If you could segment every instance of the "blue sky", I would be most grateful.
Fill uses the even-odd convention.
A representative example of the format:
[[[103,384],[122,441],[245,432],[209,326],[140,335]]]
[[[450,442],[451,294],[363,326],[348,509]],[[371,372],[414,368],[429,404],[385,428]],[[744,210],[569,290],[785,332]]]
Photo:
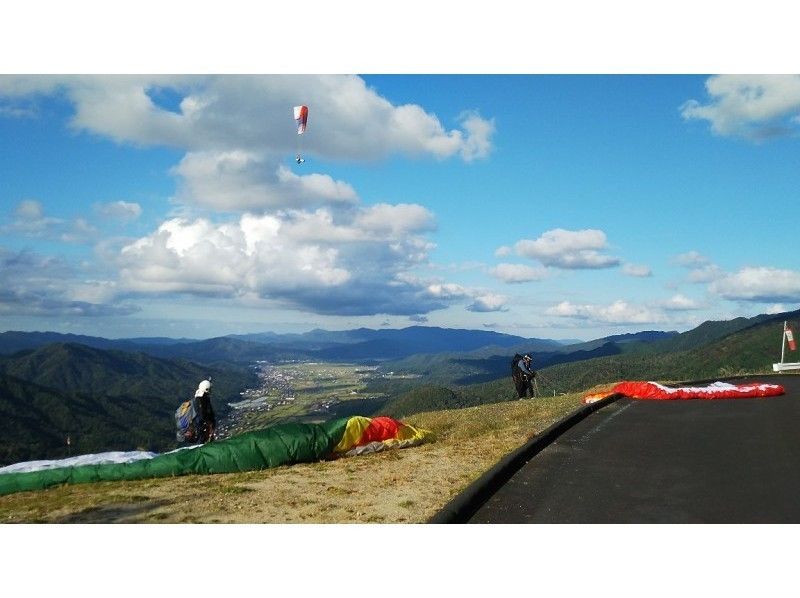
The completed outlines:
[[[0,76],[0,251],[4,266],[0,326],[5,330],[53,330],[118,337],[156,335],[199,337],[259,330],[294,331],[421,324],[494,330],[534,337],[586,338],[645,329],[686,330],[706,320],[794,309],[800,304],[800,282],[791,227],[798,217],[800,80],[797,76],[619,75],[527,75],[121,76],[19,75]],[[294,164],[297,141],[290,108],[297,103],[309,104],[309,126],[300,140],[306,163]]]

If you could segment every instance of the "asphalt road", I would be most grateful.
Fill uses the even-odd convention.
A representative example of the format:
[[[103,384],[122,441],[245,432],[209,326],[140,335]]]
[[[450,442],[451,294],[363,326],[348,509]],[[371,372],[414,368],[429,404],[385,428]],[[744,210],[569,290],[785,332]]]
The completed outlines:
[[[662,401],[620,399],[594,413],[565,432],[518,471],[468,521],[474,523],[800,523],[800,375],[753,378],[765,382],[782,384],[787,392],[784,396],[749,399]]]

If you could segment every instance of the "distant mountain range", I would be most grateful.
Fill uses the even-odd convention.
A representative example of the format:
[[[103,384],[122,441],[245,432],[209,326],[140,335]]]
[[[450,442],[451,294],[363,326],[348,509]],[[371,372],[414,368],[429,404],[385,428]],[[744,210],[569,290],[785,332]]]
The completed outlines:
[[[660,339],[658,334],[638,339],[627,336],[620,345],[612,336],[585,344],[590,345],[605,341],[602,345],[611,354],[591,357],[591,351],[584,353],[589,359],[579,360],[573,351],[562,355],[566,360],[542,367],[543,356],[538,366],[538,387],[542,394],[586,391],[594,386],[626,380],[648,380],[681,382],[724,379],[741,375],[763,375],[767,378],[772,372],[772,364],[780,360],[781,339],[783,322],[788,321],[794,330],[800,330],[800,310],[785,313],[722,321],[708,321],[692,330],[679,334],[670,333]],[[491,360],[475,360],[465,367],[458,357],[449,356],[430,368],[430,375],[424,375],[418,387],[408,387],[383,407],[386,413],[400,417],[423,411],[471,406],[516,399],[507,365],[503,364],[503,375],[480,383],[466,385],[449,383],[446,379],[469,379],[464,374],[482,367],[486,372],[492,368]],[[787,350],[787,361],[800,361],[800,350],[792,354]],[[396,366],[413,361],[406,360],[386,365]],[[447,374],[448,365],[453,369]]]
[[[433,327],[412,326],[402,329],[384,329],[376,330],[365,328],[343,331],[314,330],[304,334],[285,334],[265,333],[227,336],[203,340],[179,339],[112,339],[45,332],[0,332],[0,354],[9,354],[26,349],[33,349],[52,343],[76,343],[100,349],[144,352],[152,356],[164,358],[183,358],[202,363],[226,362],[231,363],[249,363],[260,360],[295,360],[302,359],[326,361],[377,362],[423,353],[439,353],[445,351],[469,351],[490,347],[512,347],[522,344],[544,350],[556,350],[563,346],[560,342],[546,339],[533,339],[487,331],[452,329]]]
[[[549,339],[533,339],[490,332],[415,326],[399,330],[314,331],[290,336],[268,333],[222,337],[204,340],[156,338],[119,340],[44,332],[0,332],[0,415],[6,425],[0,448],[0,465],[25,459],[64,457],[67,451],[127,450],[135,446],[159,451],[173,447],[173,413],[178,404],[192,395],[198,381],[210,375],[214,383],[214,403],[220,416],[243,389],[257,386],[253,361],[302,360],[380,363],[379,372],[417,375],[412,377],[385,376],[374,381],[376,391],[395,397],[386,406],[386,413],[401,415],[436,408],[454,408],[513,399],[509,364],[514,353],[532,353],[542,393],[580,391],[597,384],[627,379],[686,380],[768,372],[779,356],[782,320],[800,323],[800,311],[779,314],[705,323],[685,333],[653,331],[611,336],[569,345]]]
[[[397,360],[388,361],[381,364],[381,369],[422,376],[426,382],[437,384],[453,384],[461,386],[490,381],[509,374],[512,358],[515,353],[532,355],[534,368],[541,369],[560,363],[566,363],[619,354],[678,337],[678,332],[643,331],[639,333],[616,335],[570,345],[535,342],[529,342],[503,347],[494,346],[471,351],[441,353],[434,355],[415,355]]]

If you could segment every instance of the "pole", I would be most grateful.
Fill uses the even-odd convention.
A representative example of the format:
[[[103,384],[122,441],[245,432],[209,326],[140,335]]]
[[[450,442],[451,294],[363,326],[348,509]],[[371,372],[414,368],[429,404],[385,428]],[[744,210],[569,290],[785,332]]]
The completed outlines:
[[[786,335],[787,325],[788,321],[785,321],[784,324],[782,338],[781,359],[781,364],[784,364],[785,346]]]

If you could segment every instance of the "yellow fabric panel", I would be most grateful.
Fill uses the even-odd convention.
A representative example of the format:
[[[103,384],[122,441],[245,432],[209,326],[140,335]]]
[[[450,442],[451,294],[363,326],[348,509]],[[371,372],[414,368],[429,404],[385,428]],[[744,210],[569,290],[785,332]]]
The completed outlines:
[[[416,428],[407,424],[402,424],[398,427],[397,440],[422,440],[431,435],[430,431],[419,428]]]
[[[371,422],[371,419],[361,416],[352,416],[349,420],[342,438],[334,449],[335,453],[345,452],[351,449],[361,438],[364,432]]]

